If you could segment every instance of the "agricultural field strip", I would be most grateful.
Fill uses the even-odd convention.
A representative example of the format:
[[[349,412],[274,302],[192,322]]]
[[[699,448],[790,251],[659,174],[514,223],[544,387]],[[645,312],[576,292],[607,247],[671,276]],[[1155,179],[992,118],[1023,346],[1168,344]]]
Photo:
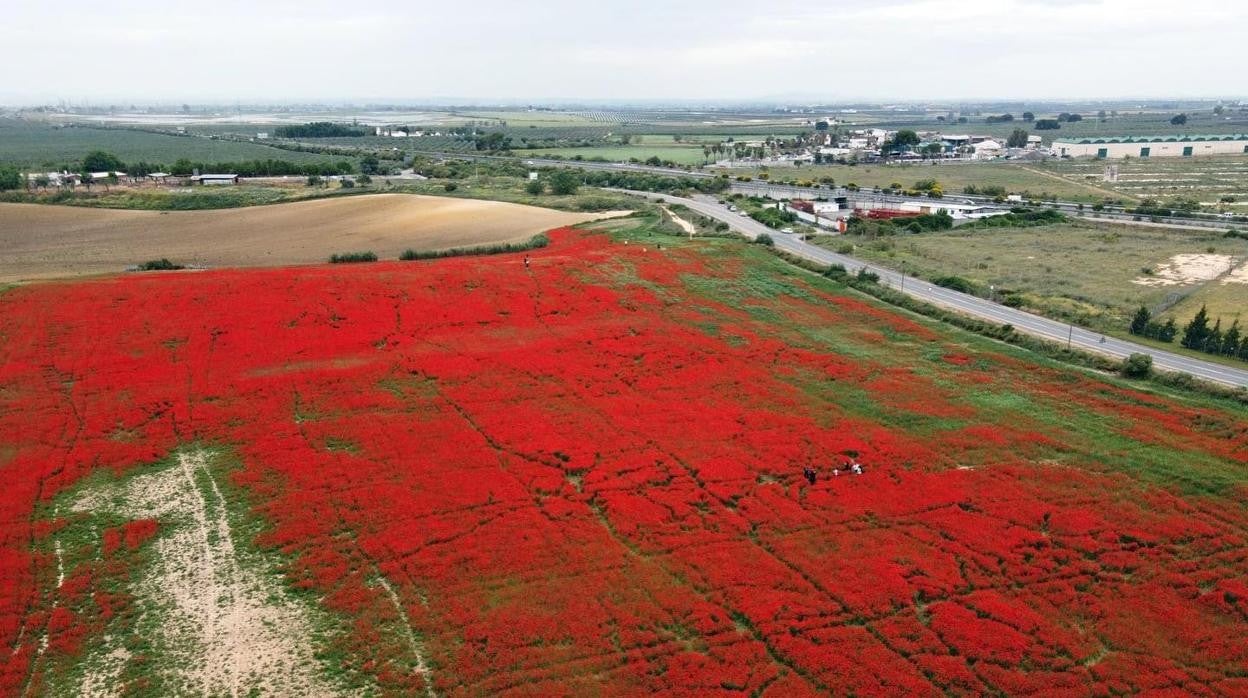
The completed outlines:
[[[865,267],[880,276],[882,282],[917,298],[999,323],[1012,325],[1017,329],[1057,343],[1069,343],[1083,350],[1124,359],[1134,352],[1151,355],[1158,368],[1191,374],[1196,377],[1234,386],[1248,387],[1248,370],[1229,367],[1152,348],[1058,322],[1029,313],[913,279],[906,283],[898,272],[826,250],[780,233],[752,220],[736,215],[714,201],[686,199],[674,196],[634,191],[634,195],[651,198],[658,197],[670,203],[681,203],[702,214],[722,221],[751,238],[764,234],[772,236],[780,248],[819,263],[843,265],[851,273]]]

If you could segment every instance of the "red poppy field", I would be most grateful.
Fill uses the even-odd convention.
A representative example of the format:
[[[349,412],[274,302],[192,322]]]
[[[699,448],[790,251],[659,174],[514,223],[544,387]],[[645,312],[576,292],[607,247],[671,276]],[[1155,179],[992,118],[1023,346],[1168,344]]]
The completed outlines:
[[[1248,418],[1241,407],[1149,393],[1069,369],[891,310],[737,242],[665,239],[659,251],[643,228],[610,233],[560,229],[527,269],[520,255],[403,263],[164,274],[18,287],[0,295],[0,576],[0,694],[216,692],[579,695],[1062,695],[1248,695]],[[865,472],[832,474],[852,457]]]

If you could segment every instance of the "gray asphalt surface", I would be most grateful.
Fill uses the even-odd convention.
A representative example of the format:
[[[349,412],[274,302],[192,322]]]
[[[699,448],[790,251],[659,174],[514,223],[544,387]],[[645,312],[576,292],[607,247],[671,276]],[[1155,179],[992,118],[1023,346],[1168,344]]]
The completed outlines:
[[[750,218],[731,211],[711,197],[690,199],[647,192],[629,191],[629,193],[651,199],[661,199],[669,203],[680,203],[705,216],[728,223],[730,227],[752,239],[761,234],[769,234],[781,250],[823,264],[840,264],[853,274],[863,267],[879,276],[880,282],[921,300],[995,323],[1012,325],[1016,330],[1059,343],[1069,343],[1072,347],[1121,359],[1135,353],[1151,355],[1156,369],[1190,374],[1201,379],[1226,385],[1248,387],[1248,371],[1169,352],[1111,337],[938,286],[850,257],[832,252],[801,240],[798,236],[781,233]]]

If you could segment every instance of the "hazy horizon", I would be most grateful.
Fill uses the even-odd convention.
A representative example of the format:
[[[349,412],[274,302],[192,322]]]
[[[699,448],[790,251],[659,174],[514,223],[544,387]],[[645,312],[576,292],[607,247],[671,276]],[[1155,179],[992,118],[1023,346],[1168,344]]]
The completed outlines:
[[[397,103],[671,103],[868,102],[1081,101],[1240,98],[1225,78],[1248,70],[1248,58],[1229,29],[1248,21],[1248,5],[1192,0],[1179,11],[1158,0],[868,0],[812,4],[783,0],[763,6],[738,0],[685,2],[677,6],[647,0],[622,6],[554,0],[537,7],[487,1],[464,10],[444,3],[350,8],[322,0],[252,5],[236,0],[209,3],[171,2],[158,6],[122,1],[78,7],[26,4],[8,9],[0,40],[25,66],[10,72],[0,89],[0,103],[15,105],[58,103]]]

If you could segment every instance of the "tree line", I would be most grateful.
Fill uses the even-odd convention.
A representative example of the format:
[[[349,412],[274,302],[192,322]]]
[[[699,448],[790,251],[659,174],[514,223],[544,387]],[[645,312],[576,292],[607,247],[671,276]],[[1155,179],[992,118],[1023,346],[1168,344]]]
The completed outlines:
[[[274,137],[289,138],[320,138],[343,137],[362,137],[368,135],[365,130],[331,122],[312,122],[298,125],[279,126],[274,129]]]
[[[1220,316],[1211,326],[1206,306],[1202,305],[1201,309],[1184,328],[1180,342],[1183,347],[1212,355],[1230,357],[1248,361],[1248,335],[1242,331],[1237,319],[1224,331]],[[1129,328],[1131,334],[1170,343],[1178,336],[1177,325],[1172,318],[1163,323],[1157,322],[1146,307],[1141,307],[1134,315]]]

